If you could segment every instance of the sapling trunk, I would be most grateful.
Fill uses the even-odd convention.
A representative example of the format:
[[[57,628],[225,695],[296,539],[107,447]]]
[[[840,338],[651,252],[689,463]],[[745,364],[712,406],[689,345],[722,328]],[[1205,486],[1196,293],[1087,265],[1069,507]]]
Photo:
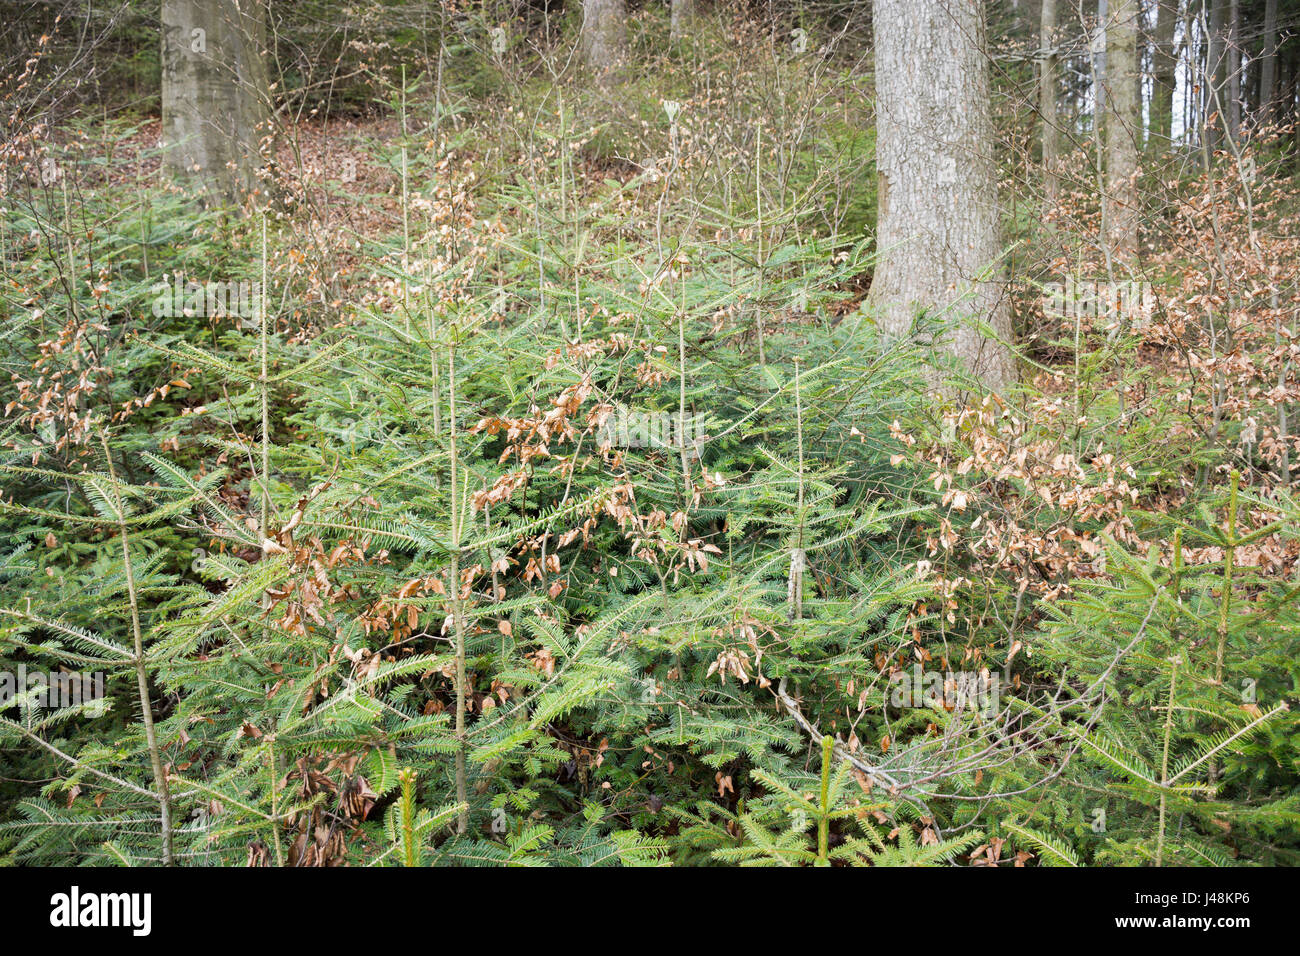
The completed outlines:
[[[419,853],[415,827],[416,808],[414,792],[416,772],[409,767],[402,770],[399,775],[401,790],[401,826],[399,835],[401,843],[403,866],[416,868],[419,864]]]
[[[401,77],[400,115],[402,140],[401,149],[402,209],[403,227],[403,277],[402,281],[404,317],[406,332],[410,332],[409,276],[411,247],[410,249],[408,169],[407,151],[406,75],[405,64],[401,65]]]
[[[797,516],[798,528],[795,546],[792,550],[788,586],[788,614],[791,619],[797,620],[802,618],[802,606],[804,575],[807,565],[804,544],[804,533],[805,511],[803,419],[801,392],[800,365],[797,357],[795,361],[796,435],[798,449],[798,463]]]
[[[269,433],[268,326],[267,303],[267,218],[264,212],[262,219],[262,285],[260,291],[259,316],[260,322],[260,361],[259,392],[261,411],[261,500],[259,533],[262,539],[269,538],[270,495],[269,488]]]
[[[1171,668],[1162,751],[1161,782],[1162,789],[1159,801],[1159,811],[1157,845],[1155,865],[1159,867],[1163,865],[1163,856],[1166,828],[1167,794],[1166,788],[1169,774],[1169,763],[1176,684],[1177,668],[1181,660],[1174,657],[1171,661]]]
[[[764,272],[763,249],[763,222],[761,180],[762,156],[762,127],[758,126],[756,134],[755,169],[756,223],[757,245],[758,284],[755,299],[755,315],[759,363],[762,367],[766,365],[765,346],[762,312],[762,303]]]
[[[679,386],[679,402],[678,419],[676,432],[679,443],[683,482],[683,495],[685,500],[689,501],[691,494],[691,473],[686,434],[686,356],[684,336],[685,313],[683,309],[678,315]]]
[[[1228,631],[1228,623],[1231,609],[1233,572],[1235,563],[1236,531],[1240,473],[1234,469],[1231,474],[1228,512],[1222,574],[1223,581],[1218,624],[1214,683],[1217,688],[1222,686]],[[1210,783],[1215,783],[1218,778],[1217,761],[1211,761],[1208,768]]]
[[[112,454],[106,439],[101,438],[112,487],[123,558],[123,566],[131,619],[133,646],[133,661],[147,747],[150,758],[156,791],[155,796],[159,800],[163,866],[174,865],[170,793],[153,718],[151,697],[149,693],[138,598],[130,549],[128,531],[123,501],[119,492]]]
[[[455,360],[455,343],[448,345],[450,465],[451,501],[451,538],[450,579],[455,647],[456,698],[455,731],[458,744],[456,752],[455,769],[457,800],[462,805],[457,824],[458,833],[465,834],[468,830],[467,743],[465,734],[466,666],[464,612],[459,576],[461,539],[457,436]]]
[[[281,830],[279,810],[279,768],[275,750],[275,735],[271,733],[266,735],[266,740],[268,751],[268,771],[270,776],[271,820],[273,844],[277,868],[284,865],[281,843]]]
[[[827,735],[822,737],[821,746],[822,753],[821,766],[821,777],[819,799],[817,866],[830,867],[829,852],[829,825],[830,817],[829,794],[830,775],[834,742],[831,736]]]

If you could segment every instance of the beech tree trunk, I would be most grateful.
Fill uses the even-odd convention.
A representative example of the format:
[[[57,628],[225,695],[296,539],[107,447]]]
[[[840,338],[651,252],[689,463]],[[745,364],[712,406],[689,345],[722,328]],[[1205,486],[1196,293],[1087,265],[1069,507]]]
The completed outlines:
[[[693,23],[697,10],[697,0],[671,0],[670,15],[670,40],[679,40],[689,35],[693,30]]]
[[[1039,98],[1041,158],[1043,170],[1045,196],[1048,203],[1055,202],[1059,187],[1057,109],[1057,58],[1055,50],[1057,22],[1056,0],[1042,0],[1040,25]]]
[[[1259,81],[1259,112],[1260,122],[1264,124],[1271,123],[1275,118],[1277,80],[1278,0],[1266,0],[1264,13],[1263,40],[1261,55]]]
[[[985,21],[983,0],[873,0],[879,186],[877,240],[879,258],[870,294],[881,328],[889,335],[902,336],[911,333],[918,310],[926,310],[947,319],[962,319],[943,344],[987,389],[998,390],[1014,379],[1009,312],[1001,284],[999,218],[987,60],[984,50]],[[986,337],[968,318],[986,322],[996,337]]]
[[[1106,124],[1106,165],[1107,221],[1105,225],[1106,240],[1113,258],[1131,264],[1136,257],[1139,213],[1139,199],[1136,180],[1141,122],[1138,67],[1136,53],[1139,7],[1138,0],[1112,0],[1107,29],[1107,85],[1109,96]]]
[[[1206,88],[1203,95],[1205,102],[1203,130],[1211,150],[1221,147],[1225,121],[1225,112],[1221,107],[1225,105],[1226,67],[1225,23],[1227,0],[1204,0],[1209,10],[1207,28],[1208,32],[1204,82]]]
[[[581,33],[581,50],[584,61],[602,83],[614,82],[618,76],[626,42],[625,24],[626,18],[626,8],[624,0],[583,0],[583,17]]]
[[[1179,12],[1177,0],[1157,0],[1156,22],[1152,45],[1153,83],[1150,116],[1151,138],[1159,148],[1166,147],[1172,139],[1174,100],[1176,85],[1175,35]]]
[[[265,57],[266,35],[265,8],[261,0],[162,0],[162,129],[167,167],[177,178],[202,190],[206,201],[221,204],[237,202],[258,187],[258,171],[262,164],[260,142],[270,129],[270,99]]]
[[[1226,58],[1227,80],[1225,93],[1226,123],[1227,134],[1235,143],[1239,138],[1241,119],[1241,73],[1242,61],[1240,39],[1240,9],[1239,0],[1231,0],[1229,10],[1226,31]]]
[[[1091,39],[1094,98],[1094,131],[1100,143],[1105,123],[1105,114],[1108,107],[1106,50],[1107,28],[1109,21],[1108,0],[1097,0],[1097,23]]]

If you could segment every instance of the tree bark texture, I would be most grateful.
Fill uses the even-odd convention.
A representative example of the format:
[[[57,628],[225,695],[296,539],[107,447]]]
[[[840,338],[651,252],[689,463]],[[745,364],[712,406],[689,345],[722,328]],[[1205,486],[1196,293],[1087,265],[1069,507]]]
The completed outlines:
[[[1016,377],[1012,354],[1005,344],[1011,337],[1010,315],[1001,282],[999,220],[987,58],[984,51],[984,6],[982,0],[873,0],[877,104],[877,162],[879,182],[877,245],[879,256],[870,296],[885,334],[900,336],[910,333],[918,310],[926,310],[947,319],[961,319],[943,343],[987,389],[998,390]],[[968,318],[988,323],[996,337],[986,337]]]
[[[199,185],[209,202],[232,203],[258,187],[258,171],[262,165],[260,141],[270,133],[270,102],[265,58],[266,36],[265,8],[260,0],[162,0],[162,126],[167,166],[179,180]]]

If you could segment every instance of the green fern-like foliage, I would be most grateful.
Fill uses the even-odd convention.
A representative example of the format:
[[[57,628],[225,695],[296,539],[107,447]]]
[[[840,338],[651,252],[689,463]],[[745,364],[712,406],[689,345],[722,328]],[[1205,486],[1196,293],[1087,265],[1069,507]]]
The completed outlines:
[[[865,802],[847,762],[835,761],[830,737],[823,740],[820,782],[795,776],[786,779],[758,770],[754,775],[766,792],[733,814],[705,803],[697,810],[680,813],[684,827],[682,839],[689,846],[708,849],[713,860],[739,866],[936,866],[954,862],[958,855],[983,840],[983,833],[973,832],[941,838],[929,817],[920,820],[912,804],[900,804],[892,821],[879,803]],[[894,823],[887,831],[881,828],[888,822]]]
[[[761,794],[792,771],[813,741],[772,703],[775,682],[795,683],[809,719],[822,721],[878,676],[875,656],[897,650],[906,606],[927,593],[892,540],[918,509],[887,489],[888,424],[920,394],[920,360],[905,342],[885,346],[859,316],[838,333],[807,290],[828,289],[863,267],[864,247],[833,257],[833,242],[804,241],[769,249],[761,284],[768,309],[797,292],[825,333],[816,344],[773,337],[760,375],[743,324],[713,322],[753,295],[760,278],[705,242],[676,250],[694,262],[669,288],[645,285],[643,254],[612,253],[601,278],[572,299],[568,280],[514,288],[502,306],[501,286],[468,255],[441,251],[437,278],[379,253],[392,282],[419,287],[396,313],[363,307],[304,347],[278,312],[198,341],[161,333],[131,347],[206,399],[193,405],[180,451],[131,420],[102,419],[99,451],[34,462],[34,437],[4,465],[7,556],[0,568],[0,639],[6,659],[108,673],[104,712],[4,713],[0,734],[51,782],[18,800],[0,823],[6,853],[25,862],[235,864],[653,865],[669,859],[667,808],[697,796],[700,774],[730,779],[729,800]],[[690,448],[666,435],[628,442],[606,427],[610,409],[698,420]]]
[[[1238,529],[1238,513],[1244,502],[1235,476],[1214,507],[1203,508],[1196,522],[1179,522],[1172,554],[1163,557],[1154,549],[1143,559],[1113,545],[1106,551],[1110,580],[1085,587],[1076,601],[1056,609],[1041,648],[1048,658],[1066,665],[1082,686],[1097,686],[1100,694],[1064,711],[1063,745],[1081,757],[1070,777],[1098,794],[1068,815],[1037,808],[1032,818],[1009,828],[1041,851],[1046,861],[1140,864],[1218,865],[1294,862],[1291,849],[1298,823],[1293,764],[1277,746],[1296,732],[1293,695],[1297,649],[1296,591],[1239,564],[1239,549],[1264,533],[1294,533],[1294,506],[1283,500],[1278,521],[1248,535]],[[1185,545],[1216,548],[1220,559],[1195,565],[1185,562]]]

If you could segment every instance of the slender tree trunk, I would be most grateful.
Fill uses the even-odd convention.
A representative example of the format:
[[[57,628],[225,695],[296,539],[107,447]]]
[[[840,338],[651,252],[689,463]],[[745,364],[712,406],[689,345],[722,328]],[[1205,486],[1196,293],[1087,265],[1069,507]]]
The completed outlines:
[[[1182,6],[1188,80],[1184,85],[1183,106],[1183,121],[1186,141],[1190,145],[1197,145],[1203,133],[1203,111],[1202,107],[1204,82],[1200,71],[1204,53],[1204,38],[1194,10],[1197,0],[1185,0]]]
[[[1292,52],[1288,59],[1287,73],[1288,77],[1287,82],[1283,89],[1283,97],[1275,107],[1275,114],[1281,123],[1293,123],[1295,117],[1297,96],[1300,92],[1297,81],[1300,74],[1300,54]],[[1294,151],[1297,167],[1300,168],[1300,123],[1295,123],[1292,134],[1296,147]]]
[[[1108,105],[1106,92],[1107,80],[1106,32],[1110,17],[1107,0],[1097,0],[1097,23],[1092,39],[1092,64],[1094,83],[1094,130],[1100,143],[1105,123],[1105,116]]]
[[[1278,20],[1278,0],[1266,0],[1264,13],[1263,34],[1263,43],[1260,62],[1259,99],[1259,112],[1260,122],[1266,124],[1273,122],[1276,116],[1277,60]]]
[[[1144,110],[1146,97],[1145,76],[1152,49],[1152,41],[1151,32],[1145,28],[1144,0],[1137,0],[1136,37],[1136,56],[1138,107],[1138,116],[1143,117],[1149,114]],[[1145,148],[1151,135],[1149,123],[1144,122],[1138,146]]]
[[[877,164],[879,180],[877,245],[880,256],[870,293],[882,330],[897,337],[910,333],[918,309],[926,309],[944,318],[963,319],[972,314],[992,328],[997,338],[989,338],[963,320],[943,343],[987,389],[1000,389],[1016,377],[1013,358],[1005,342],[1011,339],[1010,317],[999,280],[1000,237],[987,57],[984,48],[984,5],[982,0],[873,0],[877,105]]]
[[[617,81],[626,42],[625,28],[626,12],[625,0],[583,0],[583,17],[581,33],[581,50],[584,62],[595,73],[602,84]]]
[[[1107,32],[1107,72],[1109,99],[1106,128],[1106,184],[1108,215],[1106,241],[1114,259],[1131,263],[1136,258],[1139,200],[1136,182],[1138,151],[1141,129],[1138,65],[1136,59],[1136,42],[1138,27],[1138,0],[1112,0]]]
[[[674,41],[684,39],[693,32],[698,3],[697,0],[671,0],[670,15],[670,39]]]
[[[1279,122],[1292,124],[1291,134],[1293,143],[1292,152],[1296,169],[1300,172],[1300,123],[1294,123],[1298,90],[1297,85],[1297,75],[1300,71],[1300,56],[1293,52],[1289,61],[1289,79],[1278,115]]]
[[[1039,106],[1041,129],[1041,154],[1043,170],[1045,199],[1049,204],[1055,201],[1059,190],[1057,108],[1057,68],[1056,41],[1057,17],[1056,0],[1042,0],[1040,27]]]
[[[1174,102],[1176,83],[1175,33],[1179,13],[1177,0],[1157,0],[1155,31],[1152,44],[1153,84],[1150,118],[1151,133],[1150,138],[1158,148],[1167,147],[1172,139]]]
[[[138,596],[131,553],[126,511],[121,496],[111,451],[106,438],[101,438],[108,470],[118,522],[133,641],[133,662],[137,680],[137,691],[142,713],[142,720],[155,783],[156,796],[160,805],[161,855],[163,866],[174,865],[172,805],[167,776],[152,711],[153,706],[148,684],[148,675]]]
[[[1226,33],[1226,61],[1227,79],[1225,92],[1226,122],[1227,133],[1235,143],[1239,138],[1241,119],[1241,71],[1242,61],[1240,37],[1240,0],[1230,0]]]
[[[1222,144],[1225,116],[1220,107],[1224,100],[1226,81],[1226,49],[1224,28],[1227,0],[1202,0],[1209,8],[1206,62],[1204,74],[1204,97],[1205,103],[1203,127],[1203,134],[1207,137],[1211,150],[1218,149]]]
[[[258,171],[262,166],[260,140],[270,133],[270,97],[265,58],[266,38],[266,9],[262,0],[162,0],[162,126],[167,166],[177,178],[201,188],[207,202],[234,203],[258,187]]]

